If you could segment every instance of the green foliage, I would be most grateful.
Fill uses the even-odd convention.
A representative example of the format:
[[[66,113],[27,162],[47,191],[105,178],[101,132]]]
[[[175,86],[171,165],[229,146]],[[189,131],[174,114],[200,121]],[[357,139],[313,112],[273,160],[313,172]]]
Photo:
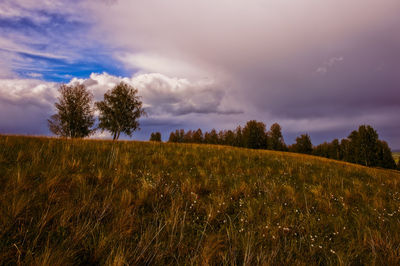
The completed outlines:
[[[208,144],[219,144],[219,138],[217,133],[215,129],[212,129],[210,132],[206,132],[204,136],[204,142]]]
[[[392,155],[392,153],[386,141],[377,140],[377,151],[376,155],[377,161],[377,166],[378,166],[389,169],[396,169],[397,166],[395,161]]]
[[[296,143],[292,145],[289,149],[289,150],[293,152],[307,154],[311,154],[313,150],[312,143],[309,135],[307,134],[302,134],[301,136],[296,138]]]
[[[253,150],[207,145],[142,142],[83,140],[0,136],[0,262],[6,265],[187,265],[370,265],[399,265],[400,232],[399,228],[400,172],[373,168],[311,156],[262,150]]]
[[[195,133],[191,130],[190,130],[184,134],[183,141],[185,143],[189,143],[193,142],[193,133]]]
[[[352,150],[352,155],[351,162],[353,162],[368,166],[376,166],[378,162],[376,156],[378,148],[378,135],[376,131],[372,127],[368,125],[368,126],[363,125],[359,127],[358,131],[354,131],[347,137],[350,141],[350,147]]]
[[[174,131],[176,132],[171,132],[171,134],[170,134],[168,142],[181,143],[185,142],[184,141],[184,138],[185,134],[183,129],[179,130]]]
[[[391,169],[396,169],[396,163],[392,155],[392,153],[387,143],[378,139],[378,134],[371,126],[361,125],[359,129],[352,132],[347,139],[343,139],[340,144],[337,138],[330,143],[325,142],[317,146],[313,150],[313,154],[319,156],[350,162],[373,167],[381,167]]]
[[[243,130],[241,126],[238,126],[235,131],[235,137],[234,146],[239,147],[244,147],[245,145],[244,146],[243,134]]]
[[[152,134],[151,132],[150,141],[162,142],[160,141],[162,141],[161,134],[160,132],[153,132]]]
[[[221,131],[220,138],[221,139],[220,143],[224,145],[235,146],[235,140],[236,136],[234,132],[232,130],[228,130],[226,131]]]
[[[58,98],[58,102],[54,104],[57,110],[57,114],[52,115],[48,122],[49,128],[52,133],[59,136],[73,138],[80,138],[87,137],[95,131],[92,128],[95,121],[92,106],[91,106],[93,97],[91,93],[87,91],[86,87],[81,84],[73,85],[69,86],[64,84],[59,87],[60,96]]]
[[[192,139],[193,143],[203,143],[204,139],[204,137],[201,129],[199,127],[199,129],[195,131],[192,135]]]
[[[281,130],[281,127],[278,123],[274,123],[271,127],[269,133],[268,144],[268,148],[271,150],[283,151],[287,150],[286,144],[285,144]]]
[[[243,129],[239,126],[235,131],[229,130],[224,130],[217,132],[214,128],[209,132],[203,133],[201,129],[194,131],[190,130],[186,132],[182,129],[170,133],[169,142],[182,143],[194,143],[215,144],[233,146],[240,147],[244,147],[256,149],[267,149],[267,135],[265,132],[265,126],[262,122],[258,122],[253,120],[248,122],[245,128]],[[277,145],[282,151],[286,149],[282,137],[281,136],[278,141],[281,143]]]
[[[332,159],[341,160],[341,155],[342,149],[341,151],[341,146],[338,139],[335,139],[330,143],[325,142],[313,148],[313,150],[312,154],[315,155],[324,157]]]
[[[266,128],[265,124],[261,122],[257,122],[256,120],[250,120],[252,121],[248,121],[242,132],[243,136],[244,144],[245,147],[253,149],[266,149],[267,147],[267,139]]]
[[[100,112],[99,119],[99,128],[103,130],[107,130],[111,132],[114,140],[119,138],[121,132],[129,136],[132,136],[133,132],[140,128],[138,119],[145,113],[142,107],[142,102],[137,94],[138,90],[123,82],[121,82],[110,91],[104,94],[104,100],[95,103],[97,108]]]
[[[396,164],[391,151],[387,143],[378,139],[378,134],[371,126],[361,125],[359,129],[352,132],[347,139],[343,139],[340,144],[338,140],[336,139],[330,143],[323,143],[314,148],[313,153],[315,155],[326,157],[373,167],[381,167],[391,169],[396,169]]]

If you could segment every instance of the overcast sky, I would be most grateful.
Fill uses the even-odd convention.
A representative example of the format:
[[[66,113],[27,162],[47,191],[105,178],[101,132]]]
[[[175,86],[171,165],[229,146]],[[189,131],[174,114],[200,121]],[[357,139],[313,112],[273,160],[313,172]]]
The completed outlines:
[[[182,0],[106,0],[102,1],[54,0],[1,0],[0,6],[0,133],[50,135],[46,120],[54,111],[59,83],[84,83],[97,99],[122,80],[138,88],[149,115],[141,120],[142,130],[134,134],[133,139],[147,140],[152,131],[161,131],[165,140],[174,129],[233,129],[251,119],[263,121],[268,127],[275,122],[281,124],[286,142],[290,145],[299,134],[309,133],[314,144],[335,138],[344,138],[361,124],[370,124],[377,130],[381,138],[388,141],[392,149],[400,149],[400,0],[209,0],[194,1]],[[96,137],[108,137],[105,133]]]

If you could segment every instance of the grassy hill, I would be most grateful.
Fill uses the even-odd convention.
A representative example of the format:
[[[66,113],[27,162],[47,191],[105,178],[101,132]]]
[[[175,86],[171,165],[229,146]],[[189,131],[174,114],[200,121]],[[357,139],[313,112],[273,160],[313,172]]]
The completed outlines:
[[[400,265],[400,172],[370,168],[311,156],[269,151],[260,151],[209,145],[169,144],[142,142],[118,142],[87,140],[70,140],[9,136],[0,136],[0,261],[4,264],[35,264],[39,265],[92,264],[122,265],[127,264],[225,264],[233,265],[280,264],[308,265],[313,264],[373,264]]]

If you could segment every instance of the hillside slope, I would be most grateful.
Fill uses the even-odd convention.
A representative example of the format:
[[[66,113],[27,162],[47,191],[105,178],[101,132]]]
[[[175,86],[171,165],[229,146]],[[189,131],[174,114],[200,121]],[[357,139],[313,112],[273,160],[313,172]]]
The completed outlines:
[[[11,263],[64,265],[69,264],[102,264],[113,265],[136,264],[304,264],[400,264],[400,172],[376,169],[311,156],[269,151],[260,151],[209,145],[169,144],[142,142],[119,142],[4,136],[0,136],[0,261],[5,264]]]

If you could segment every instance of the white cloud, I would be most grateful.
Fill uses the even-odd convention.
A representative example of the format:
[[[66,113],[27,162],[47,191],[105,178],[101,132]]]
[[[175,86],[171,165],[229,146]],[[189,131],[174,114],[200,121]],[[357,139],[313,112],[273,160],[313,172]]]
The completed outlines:
[[[44,108],[49,108],[54,102],[57,96],[57,92],[58,84],[51,82],[45,82],[40,80],[30,79],[0,79],[0,101],[15,105],[23,108],[29,105],[40,106]],[[6,110],[1,110],[6,112]]]
[[[195,65],[191,64],[186,61],[181,61],[177,59],[169,58],[154,54],[136,53],[123,53],[118,55],[117,54],[117,58],[125,64],[128,68],[136,71],[139,70],[139,73],[161,73],[168,76],[175,77],[195,78],[211,76],[205,70],[200,68],[199,65]]]
[[[112,136],[108,131],[104,131],[102,132],[101,130],[97,130],[94,134],[90,136],[90,138],[97,139],[111,139],[112,137]]]
[[[75,78],[70,81],[71,84],[78,82],[86,85],[88,89],[92,91],[96,100],[101,100],[105,92],[113,87],[120,82],[123,81],[137,88],[150,115],[156,116],[168,114],[171,115],[183,115],[191,113],[200,113],[204,114],[208,113],[231,114],[241,112],[237,109],[225,108],[221,106],[225,93],[222,86],[214,81],[209,79],[204,79],[193,81],[186,79],[171,77],[158,73],[141,74],[137,74],[130,78],[117,77],[106,73],[100,74],[92,73],[88,79],[79,79]]]
[[[142,92],[144,102],[150,105],[153,113],[157,114],[161,114],[165,112],[177,115],[182,115],[190,113],[224,113],[228,114],[239,112],[236,110],[221,108],[221,103],[225,95],[225,92],[220,84],[216,83],[214,80],[206,79],[195,81],[191,81],[187,79],[175,78],[171,78],[159,73],[153,73],[151,74],[145,74],[134,76],[131,80],[132,84]]]

